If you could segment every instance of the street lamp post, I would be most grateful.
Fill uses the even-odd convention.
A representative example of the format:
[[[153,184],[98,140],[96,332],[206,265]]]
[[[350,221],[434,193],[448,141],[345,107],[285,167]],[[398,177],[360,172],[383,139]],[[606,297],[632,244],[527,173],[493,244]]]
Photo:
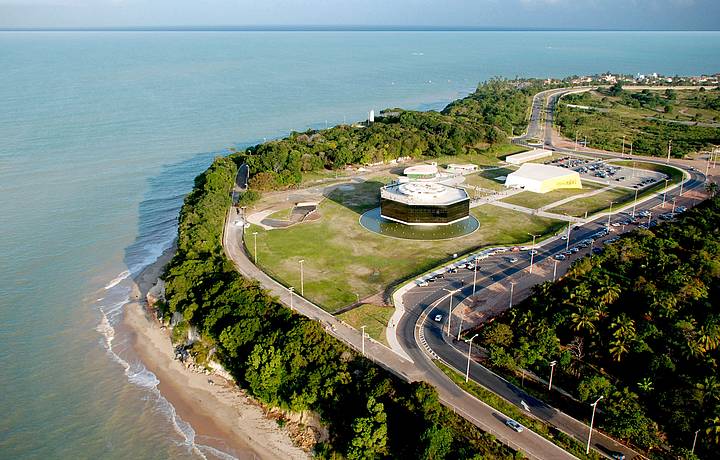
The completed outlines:
[[[672,140],[669,140],[668,147],[667,159],[666,163],[668,163],[670,162],[670,158],[672,147]]]
[[[471,357],[472,341],[479,335],[477,334],[476,334],[468,340],[465,341],[469,343],[468,355],[467,360],[467,366],[466,371],[465,382],[467,383],[469,379],[470,361]]]
[[[533,237],[532,242],[531,251],[531,255],[529,272],[531,275],[533,271],[534,259],[534,255],[536,251],[535,248],[536,235],[537,237],[538,235],[527,233]]]
[[[662,207],[664,210],[665,206],[667,192],[667,188],[669,180],[670,179],[665,179],[665,186],[663,196]]]
[[[476,256],[474,260],[475,262],[473,277],[473,286],[472,295],[474,298],[476,291],[477,273],[479,256]]]
[[[588,438],[586,450],[586,454],[589,454],[590,448],[591,438],[594,421],[595,414],[597,405],[602,398],[603,400],[603,396],[601,396],[592,404],[593,410],[591,418],[591,425],[590,423]]]
[[[679,196],[682,196],[683,192],[684,182],[684,180],[681,180]]]
[[[622,148],[621,157],[624,157],[625,149],[625,135],[623,135],[622,140]]]
[[[509,304],[509,308],[512,308],[513,304],[513,299],[514,287],[515,283],[514,282],[510,282],[511,287],[510,288],[510,295]]]
[[[569,219],[568,223],[566,239],[566,250],[568,250],[569,249],[570,239],[571,221]]]
[[[446,333],[449,337],[450,335],[450,326],[453,307],[452,306],[452,299],[454,294],[461,290],[461,289],[454,290],[452,291],[444,288],[442,289],[450,293],[449,298],[449,302],[448,317],[446,325]]]
[[[694,436],[694,440],[692,446],[691,453],[694,454],[694,452],[696,445],[698,434],[700,430],[696,430]]]
[[[608,215],[607,227],[608,233],[610,230],[610,223],[612,212],[613,201],[610,201],[610,205]]]
[[[256,266],[257,264],[258,257],[257,250],[257,238],[258,232],[253,232],[254,240],[254,262]]]
[[[362,327],[361,325],[362,337],[362,355],[365,356],[365,330],[366,326],[364,324]]]
[[[459,341],[461,337],[462,327],[462,323],[463,325],[465,315],[463,314],[460,318],[460,323],[458,328],[458,332],[457,339]]]
[[[554,360],[549,363],[551,368],[550,375],[549,383],[548,388],[549,392],[552,388],[552,383],[554,372],[554,368],[557,363],[558,362]]]
[[[636,207],[638,195],[639,189],[636,189],[635,191],[635,195],[632,212],[632,216],[633,218],[635,217]]]
[[[292,310],[294,306],[293,303],[293,299],[294,287],[290,286],[292,287],[289,287],[290,297],[290,307]]]
[[[647,211],[649,212],[648,219],[648,228],[649,228],[651,223],[652,213],[651,211]]]
[[[674,217],[675,212],[676,204],[677,197],[673,197],[673,204],[671,212],[671,216]]]
[[[301,292],[301,296],[305,297],[304,296],[304,269],[303,265],[304,263],[304,259],[300,259],[299,262],[300,268],[300,272]]]
[[[556,280],[557,270],[558,262],[560,262],[556,259],[555,258],[554,263],[553,278],[553,282],[557,281]]]

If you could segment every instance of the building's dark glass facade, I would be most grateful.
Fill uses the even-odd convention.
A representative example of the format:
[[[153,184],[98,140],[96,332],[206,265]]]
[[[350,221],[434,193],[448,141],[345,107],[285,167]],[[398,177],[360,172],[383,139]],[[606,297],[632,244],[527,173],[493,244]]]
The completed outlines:
[[[410,224],[445,224],[459,220],[469,215],[469,199],[462,200],[448,205],[411,205],[381,197],[381,216],[387,218]]]

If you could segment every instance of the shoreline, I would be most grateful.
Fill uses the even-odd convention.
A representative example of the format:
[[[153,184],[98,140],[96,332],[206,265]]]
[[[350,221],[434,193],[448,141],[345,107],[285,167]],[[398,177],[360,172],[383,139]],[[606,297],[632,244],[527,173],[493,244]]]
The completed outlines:
[[[146,267],[134,278],[130,302],[125,306],[123,320],[118,326],[121,332],[129,334],[133,350],[148,370],[154,374],[160,382],[157,387],[161,394],[174,408],[178,416],[195,430],[195,444],[209,447],[243,460],[248,459],[309,459],[310,455],[294,445],[287,431],[280,428],[276,422],[268,417],[258,403],[248,396],[232,382],[214,374],[201,374],[192,371],[175,359],[168,329],[164,328],[147,310],[146,296],[175,252],[174,244],[154,262]],[[211,458],[223,456],[200,449]]]

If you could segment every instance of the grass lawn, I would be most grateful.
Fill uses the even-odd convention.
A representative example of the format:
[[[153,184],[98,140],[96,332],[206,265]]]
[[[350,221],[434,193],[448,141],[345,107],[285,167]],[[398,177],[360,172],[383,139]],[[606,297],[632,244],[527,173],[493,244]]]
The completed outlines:
[[[480,247],[496,244],[518,244],[530,240],[528,233],[544,234],[553,233],[563,228],[563,222],[487,205],[472,209],[473,214],[480,220],[480,228],[472,234],[451,240],[425,241],[395,239],[372,233],[358,224],[362,211],[378,206],[378,192],[381,182],[342,185],[319,205],[320,219],[286,228],[266,231],[258,226],[252,226],[246,231],[249,253],[253,251],[252,232],[257,232],[258,261],[263,270],[287,286],[294,286],[300,291],[300,269],[299,260],[304,259],[304,282],[305,296],[330,312],[356,301],[356,293],[363,297],[380,292],[393,283],[426,271],[452,258],[453,253],[462,254]]]
[[[336,316],[358,330],[360,330],[363,325],[367,326],[365,332],[372,338],[388,346],[385,334],[386,326],[394,311],[393,307],[364,304],[359,307]]]
[[[494,179],[501,176],[506,176],[515,171],[515,169],[507,168],[498,168],[483,171],[465,176],[465,184],[472,186],[479,187],[496,191],[500,191],[505,190],[504,181],[501,182]]]
[[[501,201],[511,204],[522,206],[533,209],[536,209],[566,198],[585,193],[602,188],[602,185],[590,182],[585,182],[582,189],[565,189],[557,190],[543,194],[527,191],[502,199]]]
[[[547,211],[559,214],[566,214],[578,217],[583,217],[587,211],[588,216],[609,208],[610,201],[613,201],[613,205],[616,209],[620,203],[624,203],[634,198],[634,191],[619,189],[614,190],[608,190],[592,196],[581,198],[571,201],[550,209]]]
[[[495,166],[499,164],[501,159],[508,155],[517,153],[528,150],[527,148],[513,144],[500,144],[492,146],[480,151],[480,153],[474,153],[455,155],[448,155],[435,158],[426,157],[425,161],[435,161],[438,165],[443,166],[450,163],[471,163],[482,167],[487,166]]]

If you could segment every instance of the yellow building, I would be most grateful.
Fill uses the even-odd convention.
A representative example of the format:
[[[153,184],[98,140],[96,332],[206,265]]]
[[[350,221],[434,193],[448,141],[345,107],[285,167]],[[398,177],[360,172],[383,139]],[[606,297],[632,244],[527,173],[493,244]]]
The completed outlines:
[[[525,163],[516,171],[508,175],[505,182],[505,186],[511,188],[518,188],[537,193],[545,193],[559,189],[581,189],[582,185],[579,173],[569,169],[549,165],[532,163]]]

